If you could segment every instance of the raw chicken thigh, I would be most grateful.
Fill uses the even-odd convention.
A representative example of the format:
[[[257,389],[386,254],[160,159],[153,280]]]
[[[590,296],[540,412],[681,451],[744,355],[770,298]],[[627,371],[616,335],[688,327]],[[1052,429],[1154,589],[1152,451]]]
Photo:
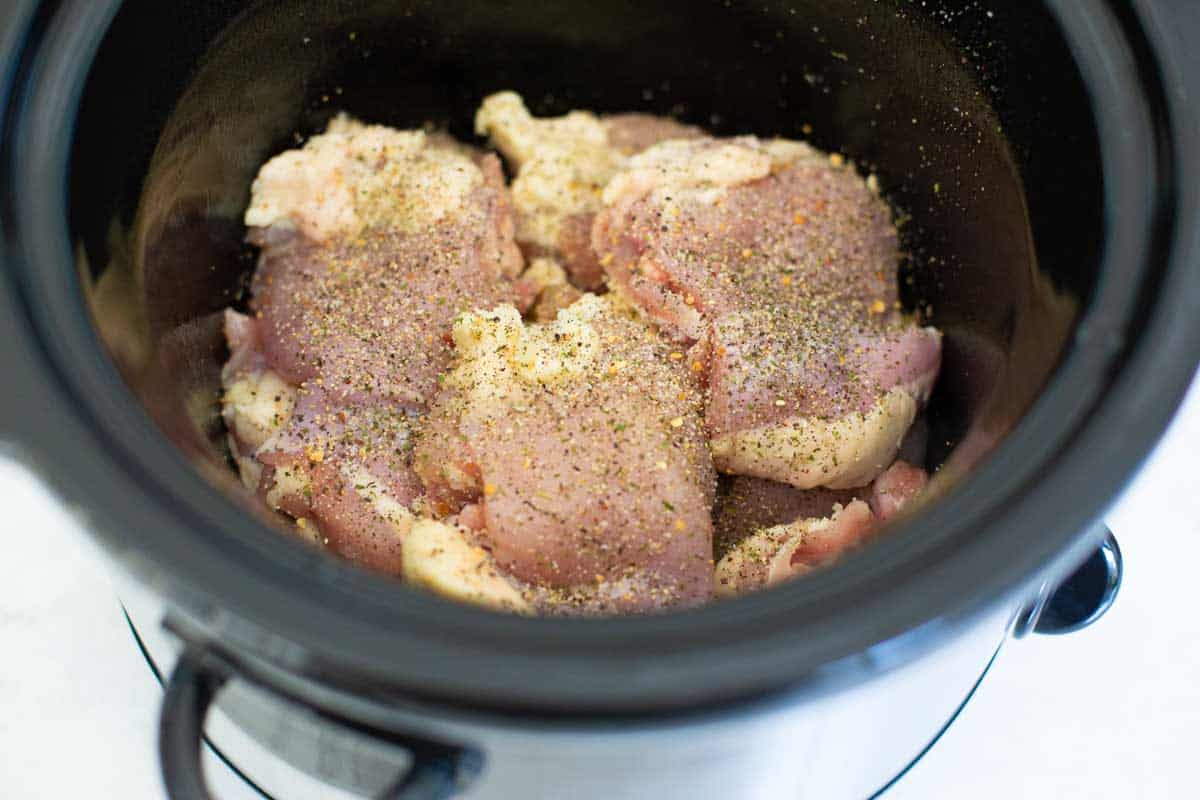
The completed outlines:
[[[399,574],[403,535],[422,487],[411,467],[412,440],[417,423],[451,358],[450,327],[459,311],[515,299],[514,280],[523,263],[513,238],[513,217],[498,160],[441,144],[419,131],[403,132],[339,117],[301,149],[288,151],[266,163],[256,179],[246,216],[250,240],[263,249],[252,286],[251,317],[230,314],[226,327],[233,357],[226,368],[226,409],[245,478],[254,480],[269,505],[287,512],[331,549],[368,567]],[[266,435],[244,437],[246,409],[264,400],[264,386],[274,407]]]
[[[712,597],[711,509],[716,482],[701,424],[699,391],[681,354],[625,309],[604,298],[586,295],[546,325],[525,326],[515,308],[505,306],[460,317],[453,331],[459,357],[433,407],[416,456],[417,469],[434,498],[460,513],[504,570],[527,585],[534,605],[551,614],[645,610],[700,603]]]
[[[690,348],[689,359],[701,364],[709,386],[706,419],[716,466],[723,471],[778,480],[801,488],[865,486],[891,463],[906,432],[927,399],[940,364],[940,333],[908,322],[897,310],[898,239],[886,205],[850,167],[799,142],[742,138],[661,142],[633,158],[603,191],[605,207],[593,227],[593,245],[614,286],[669,336]]]
[[[531,254],[558,258],[574,286],[590,291],[602,287],[605,274],[589,242],[594,215],[602,208],[601,195],[609,180],[627,163],[628,157],[663,140],[695,138],[704,135],[699,129],[665,118],[633,113],[599,116],[586,111],[574,111],[562,117],[534,118],[518,94],[505,91],[486,97],[476,116],[476,132],[487,135],[515,172],[512,191],[517,213],[517,239]]]
[[[714,520],[717,549],[722,555],[716,567],[716,596],[732,596],[765,587],[824,566],[865,542],[887,522],[896,517],[924,488],[928,479],[924,469],[897,460],[870,485],[859,490],[798,489],[789,485],[756,478],[735,477],[718,504]]]

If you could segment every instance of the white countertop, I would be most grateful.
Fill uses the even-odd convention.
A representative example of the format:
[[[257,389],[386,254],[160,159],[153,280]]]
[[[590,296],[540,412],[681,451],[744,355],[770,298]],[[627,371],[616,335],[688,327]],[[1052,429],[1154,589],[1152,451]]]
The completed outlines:
[[[1200,726],[1200,619],[1194,595],[1200,563],[1200,384],[1196,385],[1165,441],[1108,518],[1125,556],[1125,582],[1113,610],[1092,628],[1066,637],[1033,637],[1008,644],[971,702],[939,744],[887,794],[888,800],[928,800],[940,798],[1160,798],[1197,796],[1194,743]],[[105,565],[88,538],[35,479],[11,463],[0,461],[0,497],[8,519],[0,539],[0,760],[4,798],[163,798],[155,750],[156,717],[160,690],[130,638]],[[219,797],[252,797],[221,780]]]

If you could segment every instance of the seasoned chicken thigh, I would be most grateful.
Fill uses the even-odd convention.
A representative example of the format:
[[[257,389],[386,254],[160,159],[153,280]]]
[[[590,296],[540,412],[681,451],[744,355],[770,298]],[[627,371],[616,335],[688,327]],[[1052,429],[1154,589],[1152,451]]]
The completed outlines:
[[[690,348],[688,357],[707,378],[706,420],[716,466],[723,471],[772,479],[801,487],[850,488],[867,484],[893,461],[905,433],[927,399],[940,364],[940,333],[911,323],[897,311],[898,239],[886,205],[850,167],[799,142],[743,138],[661,142],[633,158],[603,191],[604,209],[593,226],[593,246],[607,270],[611,284],[669,336]]]
[[[902,461],[896,461],[869,486],[858,490],[797,489],[789,485],[755,478],[735,477],[718,502],[714,520],[717,551],[721,556],[716,568],[716,595],[732,596],[774,584],[824,566],[868,540],[918,496],[927,483],[926,471]]]
[[[433,497],[475,530],[502,569],[529,586],[535,606],[551,614],[643,610],[700,603],[712,596],[711,508],[716,481],[701,425],[700,397],[683,355],[630,313],[609,300],[587,294],[546,325],[524,325],[514,307],[506,306],[462,316],[453,329],[458,358],[435,402],[417,450],[416,467]]]
[[[703,134],[699,129],[665,118],[633,113],[599,116],[587,111],[574,111],[561,117],[533,118],[520,96],[513,92],[500,92],[485,99],[476,115],[476,131],[487,136],[516,173],[511,187],[517,212],[517,240],[532,253],[558,258],[575,286],[592,291],[603,286],[604,272],[591,246],[590,232],[595,214],[601,209],[601,194],[610,179],[624,166],[630,156],[664,140],[696,138]]]
[[[478,156],[424,133],[360,124],[341,115],[300,149],[287,151],[264,164],[255,182],[246,216],[250,240],[262,249],[252,286],[251,316],[231,315],[226,325],[233,358],[227,367],[226,399],[244,477],[257,480],[268,505],[286,512],[331,549],[365,566],[397,575],[402,569],[402,542],[422,487],[411,467],[412,442],[419,419],[451,359],[450,324],[460,311],[516,299],[514,280],[522,266],[509,199],[495,155]],[[256,425],[248,437],[242,399],[249,390],[261,395],[264,387],[280,396],[271,426]]]

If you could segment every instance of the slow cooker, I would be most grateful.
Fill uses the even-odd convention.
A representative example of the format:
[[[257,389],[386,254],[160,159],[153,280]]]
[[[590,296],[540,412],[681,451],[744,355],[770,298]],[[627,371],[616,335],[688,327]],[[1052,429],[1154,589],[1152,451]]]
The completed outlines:
[[[774,0],[727,2],[361,0],[165,3],[142,0],[14,0],[0,24],[2,232],[0,440],[54,486],[104,545],[130,586],[124,598],[143,646],[158,664],[175,663],[164,693],[160,756],[171,797],[208,797],[199,762],[203,735],[271,797],[865,797],[884,790],[950,721],[1008,637],[1076,629],[1102,614],[1120,582],[1120,554],[1099,520],[1167,425],[1200,356],[1200,124],[1195,107],[1200,9],[1188,2],[1048,0],[1028,3]],[[675,614],[590,620],[522,619],[453,604],[356,569],[279,534],[238,488],[219,443],[220,309],[241,299],[253,260],[240,220],[258,164],[316,131],[338,110],[402,128],[430,124],[469,138],[470,112],[481,96],[517,88],[544,114],[579,108],[665,113],[715,130],[806,138],[876,173],[902,224],[904,297],[945,331],[945,366],[928,414],[936,500],[868,548],[813,576],[755,595]]]

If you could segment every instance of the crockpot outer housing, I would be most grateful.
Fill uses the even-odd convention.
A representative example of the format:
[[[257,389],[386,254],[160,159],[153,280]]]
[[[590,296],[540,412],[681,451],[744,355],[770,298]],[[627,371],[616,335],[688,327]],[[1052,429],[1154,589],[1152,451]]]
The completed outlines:
[[[1165,428],[1191,376],[1200,348],[1200,280],[1197,273],[1197,126],[1185,43],[1195,13],[1164,3],[1023,6],[986,15],[973,4],[941,4],[934,14],[906,4],[850,4],[864,16],[805,3],[742,7],[620,3],[583,5],[332,2],[297,12],[292,3],[128,4],[17,2],[2,32],[4,269],[0,283],[0,325],[7,390],[0,402],[2,437],[60,491],[119,562],[173,602],[176,629],[242,666],[258,664],[358,694],[561,715],[682,711],[788,690],[822,691],[863,679],[932,647],[998,604],[1013,604],[1074,565],[1099,541],[1096,522]],[[257,162],[288,144],[293,127],[312,132],[340,103],[321,99],[343,87],[346,107],[365,115],[387,96],[387,81],[350,81],[384,67],[387,41],[416,53],[448,56],[414,75],[433,82],[407,116],[393,108],[381,121],[412,125],[428,117],[456,126],[491,74],[493,90],[540,79],[549,89],[581,71],[597,80],[598,92],[545,99],[543,112],[575,105],[665,111],[679,97],[685,118],[734,131],[739,99],[771,97],[776,107],[755,106],[759,132],[789,135],[811,111],[816,141],[877,167],[892,198],[914,218],[911,302],[928,304],[947,333],[948,358],[933,429],[945,440],[978,445],[976,458],[950,456],[940,501],[868,550],[803,581],[746,598],[670,615],[588,621],[515,618],[449,603],[365,573],[277,535],[230,488],[197,421],[211,404],[216,351],[202,347],[204,316],[229,302],[246,263],[225,180],[244,195]],[[121,373],[97,334],[116,314],[98,305],[95,278],[118,249],[129,247],[153,298],[140,307],[158,373],[142,382]],[[161,206],[147,199],[172,148],[200,130],[211,133],[193,152],[218,159],[189,206],[186,158]],[[780,31],[807,57],[828,50],[819,68],[795,62],[790,85],[764,84],[754,64],[788,55],[768,38]],[[1045,346],[1012,310],[1042,285],[1074,303],[1069,315],[1046,312]],[[675,70],[675,89],[659,80],[667,64],[646,54],[684,34],[700,67]],[[257,96],[264,124],[286,123],[244,139],[253,126],[237,76],[276,91]],[[987,181],[1022,181],[1002,218],[988,215]],[[883,93],[940,118],[929,124],[901,105],[876,116],[866,99]],[[980,115],[995,128],[950,125],[948,106]],[[998,444],[973,438],[990,406]],[[144,273],[149,263],[190,265],[186,273]],[[572,52],[607,57],[602,68],[570,61]],[[106,29],[128,46],[116,56],[101,44]],[[956,204],[935,199],[939,173]],[[734,50],[703,49],[724,35]],[[986,403],[1012,385],[1010,402]],[[911,115],[912,135],[894,132]]]

